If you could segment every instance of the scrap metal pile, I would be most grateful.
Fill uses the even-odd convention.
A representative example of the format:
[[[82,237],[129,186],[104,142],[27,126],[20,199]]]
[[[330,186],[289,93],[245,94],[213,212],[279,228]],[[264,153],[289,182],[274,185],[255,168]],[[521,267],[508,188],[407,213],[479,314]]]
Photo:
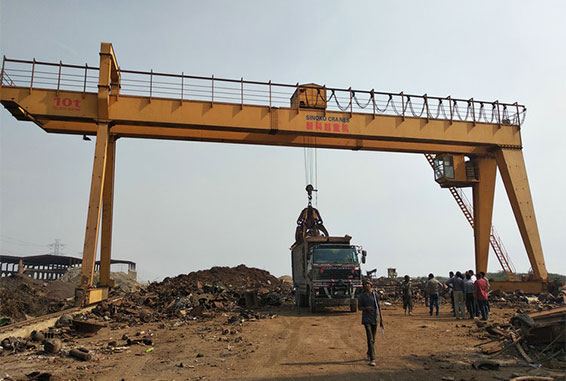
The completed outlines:
[[[488,324],[476,320],[480,332],[485,333],[484,338],[488,340],[480,345],[482,352],[493,359],[505,354],[514,354],[520,357],[534,368],[542,367],[556,369],[564,369],[566,365],[566,307],[560,307],[545,311],[528,314],[519,313],[511,318],[508,324]]]
[[[150,284],[147,288],[131,293],[127,293],[120,300],[103,302],[93,310],[94,314],[109,320],[134,324],[142,322],[157,321],[167,317],[212,317],[217,312],[243,312],[247,317],[251,314],[245,311],[247,307],[266,306],[277,306],[291,299],[292,285],[275,277],[265,270],[249,268],[243,264],[233,268],[225,267],[217,267],[181,275],[173,278],[166,278],[162,282]]]
[[[497,303],[497,305],[502,306],[520,308],[534,307],[536,309],[540,311],[550,306],[558,306],[564,304],[564,294],[561,292],[556,292],[556,296],[549,292],[546,292],[538,294],[527,294],[519,290],[512,292],[506,292],[499,290],[494,290],[489,293],[490,302]]]
[[[565,296],[564,292],[555,287],[555,296],[552,292],[547,292],[536,294],[528,294],[520,290],[512,292],[506,292],[499,290],[493,290],[489,292],[489,302],[500,307],[520,308],[524,310],[532,310],[541,311],[549,308],[561,306],[565,304]],[[381,277],[372,280],[373,287],[381,296],[382,300],[389,303],[396,304],[402,303],[402,278],[395,278]],[[413,300],[418,303],[425,304],[425,280],[411,280]],[[440,303],[450,303],[450,296],[448,288],[445,288],[440,291]]]
[[[233,268],[217,267],[181,275],[151,284],[147,287],[142,287],[125,274],[113,273],[112,277],[117,278],[118,289],[113,290],[112,296],[120,296],[102,303],[93,311],[100,316],[123,322],[141,322],[154,321],[165,316],[205,316],[216,311],[231,311],[242,306],[250,307],[280,304],[291,297],[292,287],[289,283],[281,281],[266,271],[241,265]],[[0,326],[67,309],[74,306],[73,297],[80,269],[74,269],[58,281],[46,282],[19,275],[0,278]]]
[[[70,314],[63,314],[57,321],[54,326],[43,330],[35,330],[27,337],[13,337],[15,336],[4,337],[0,343],[0,355],[5,355],[29,351],[35,351],[39,353],[50,354],[59,353],[63,347],[63,342],[67,346],[72,345],[76,338],[84,336],[92,336],[106,324],[87,319],[87,314],[78,314],[74,316]],[[81,350],[77,353],[71,351],[70,356],[75,358],[74,353],[78,355],[80,360],[86,360],[90,358],[87,351]]]
[[[380,277],[376,279],[371,280],[374,288],[379,294],[382,300],[389,303],[396,304],[402,303],[402,280],[395,278]],[[411,285],[412,293],[414,301],[418,303],[425,303],[425,280],[412,280]],[[440,299],[441,302],[450,301],[449,295],[447,290],[441,290]]]
[[[8,355],[20,352],[61,353],[62,343],[64,348],[71,348],[64,353],[81,360],[87,360],[92,354],[79,348],[73,348],[73,342],[76,337],[95,334],[101,327],[108,326],[113,329],[132,327],[149,322],[158,322],[164,327],[172,324],[183,325],[195,320],[205,320],[221,314],[224,324],[238,325],[244,322],[276,317],[278,315],[264,309],[260,311],[251,307],[277,306],[292,298],[292,286],[288,281],[280,280],[266,271],[241,265],[236,267],[217,267],[169,278],[104,301],[88,312],[62,315],[55,326],[40,332],[33,331],[29,337],[4,337],[0,345],[0,355]],[[112,343],[111,347],[129,346],[136,344],[151,346],[151,337],[141,336],[134,338],[123,338],[123,342]]]

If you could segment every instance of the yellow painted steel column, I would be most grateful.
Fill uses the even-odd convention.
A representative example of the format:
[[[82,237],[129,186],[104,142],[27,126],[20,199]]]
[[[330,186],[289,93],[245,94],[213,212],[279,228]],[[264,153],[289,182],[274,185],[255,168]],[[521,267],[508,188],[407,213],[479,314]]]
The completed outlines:
[[[474,234],[475,252],[475,263],[477,272],[487,272],[488,258],[490,243],[490,238],[495,188],[496,172],[497,167],[495,158],[485,157],[475,159],[476,170],[479,176],[479,182],[474,184],[473,189]]]
[[[116,137],[110,136],[108,142],[105,174],[104,179],[102,210],[101,243],[100,272],[100,286],[112,287],[116,284],[110,278],[111,256],[113,217],[114,183],[115,155]]]
[[[108,286],[111,282],[109,278],[112,219],[111,211],[112,207],[114,153],[115,147],[113,142],[109,143],[109,122],[108,118],[109,100],[111,89],[111,83],[115,84],[114,88],[119,87],[120,79],[118,68],[111,43],[101,43],[97,104],[97,134],[88,212],[83,255],[81,279],[75,294],[75,303],[87,304],[104,299],[108,294],[108,287],[93,289],[93,282],[103,197],[105,195],[107,213],[105,213],[105,225],[104,240],[104,266],[101,262],[101,277],[104,272],[104,286]],[[108,185],[105,177],[107,166],[111,167],[112,177]],[[107,185],[111,188],[104,192],[104,187]],[[110,156],[110,163],[106,163]]]
[[[100,223],[100,214],[107,156],[109,133],[109,128],[107,123],[100,123],[98,127],[95,150],[88,211],[83,254],[81,277],[79,287],[86,289],[93,287],[94,268],[95,264],[99,229]]]
[[[112,91],[114,95],[118,96],[120,84],[120,75],[118,71],[118,64],[111,43],[102,42],[99,55],[100,57],[99,77],[98,86],[98,120],[107,120],[108,116],[109,98]]]
[[[519,229],[535,278],[541,280],[547,280],[548,276],[545,264],[541,242],[529,185],[522,150],[516,149],[501,149],[496,152],[496,157],[499,168]]]

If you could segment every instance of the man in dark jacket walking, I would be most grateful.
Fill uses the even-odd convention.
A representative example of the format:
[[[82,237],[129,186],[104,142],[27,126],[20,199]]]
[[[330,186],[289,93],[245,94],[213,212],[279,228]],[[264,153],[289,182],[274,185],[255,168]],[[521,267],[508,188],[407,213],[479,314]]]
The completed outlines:
[[[376,293],[373,291],[371,282],[369,280],[365,280],[363,286],[364,288],[362,293],[358,297],[358,305],[362,313],[362,324],[364,325],[366,332],[367,344],[368,348],[367,353],[370,362],[369,363],[370,366],[375,366],[375,351],[374,346],[375,342],[375,338],[378,321],[381,328],[383,328],[382,316]]]

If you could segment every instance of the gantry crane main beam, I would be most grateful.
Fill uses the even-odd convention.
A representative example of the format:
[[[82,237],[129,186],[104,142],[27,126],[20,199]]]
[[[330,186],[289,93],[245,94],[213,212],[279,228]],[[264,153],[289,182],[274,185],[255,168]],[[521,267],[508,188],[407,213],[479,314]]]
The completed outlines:
[[[110,120],[110,133],[119,137],[136,137],[162,139],[217,141],[270,145],[311,146],[340,149],[371,150],[422,153],[447,152],[486,155],[495,146],[521,149],[520,126],[480,123],[440,120],[428,120],[422,118],[406,117],[404,121],[399,117],[364,114],[283,108],[268,108],[264,106],[227,104],[198,101],[184,101],[182,105],[176,100],[128,96],[110,97],[109,106],[99,119],[99,100],[97,94],[83,94],[79,92],[61,91],[34,88],[30,95],[28,88],[2,87],[2,102],[18,119],[34,121],[48,132],[75,134],[96,134],[99,120]],[[69,99],[73,106],[67,109],[56,105],[56,99]],[[318,118],[329,120],[343,120],[347,122],[311,122],[308,118]]]
[[[182,140],[377,151],[463,154],[476,159],[479,172],[479,182],[474,186],[475,246],[477,271],[486,271],[493,203],[495,169],[499,166],[536,279],[546,280],[547,276],[523,158],[520,127],[524,106],[491,102],[490,119],[484,102],[446,98],[418,97],[403,94],[395,95],[370,91],[365,93],[373,111],[363,110],[357,98],[362,93],[349,89],[323,89],[324,108],[279,105],[274,99],[285,91],[299,91],[299,86],[229,80],[120,70],[111,43],[102,43],[99,68],[4,59],[0,82],[0,102],[19,120],[32,121],[48,132],[97,136],[84,249],[80,299],[90,302],[104,297],[105,290],[94,289],[92,283],[99,229],[102,218],[101,286],[112,286],[109,274],[112,222],[114,168],[116,139],[123,137]],[[247,101],[255,87],[269,88],[269,102]],[[62,76],[62,68],[84,71],[84,85],[81,75]],[[338,109],[332,110],[326,105],[327,91],[335,98]],[[32,66],[30,70],[7,70],[6,63]],[[239,94],[238,100],[221,101],[234,89]],[[458,101],[467,105],[466,117],[462,118],[458,109]],[[340,91],[348,100],[346,108],[339,105]],[[421,114],[415,113],[413,103],[420,100]],[[387,107],[395,108],[395,99],[400,110],[387,114]],[[98,72],[95,89],[93,83],[92,70]],[[158,93],[158,87],[175,91]],[[433,99],[436,103],[437,114],[433,116]],[[136,75],[138,79],[128,80],[126,75]],[[353,111],[354,100],[361,108]],[[63,87],[66,78],[71,85]],[[202,81],[187,85],[186,81]],[[271,89],[279,85],[279,92]],[[202,95],[203,87],[209,95]],[[140,82],[143,88],[138,96]]]

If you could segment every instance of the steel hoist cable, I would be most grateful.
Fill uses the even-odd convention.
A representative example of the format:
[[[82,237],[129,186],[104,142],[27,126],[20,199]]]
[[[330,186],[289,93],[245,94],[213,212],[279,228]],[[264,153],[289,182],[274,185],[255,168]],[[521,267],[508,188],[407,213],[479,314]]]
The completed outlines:
[[[305,177],[305,186],[311,185],[314,187],[315,195],[315,207],[318,203],[317,191],[318,183],[318,157],[316,143],[316,139],[314,142],[314,147],[307,147],[305,143],[305,146],[303,148],[304,165]],[[304,141],[306,143],[306,137]]]

